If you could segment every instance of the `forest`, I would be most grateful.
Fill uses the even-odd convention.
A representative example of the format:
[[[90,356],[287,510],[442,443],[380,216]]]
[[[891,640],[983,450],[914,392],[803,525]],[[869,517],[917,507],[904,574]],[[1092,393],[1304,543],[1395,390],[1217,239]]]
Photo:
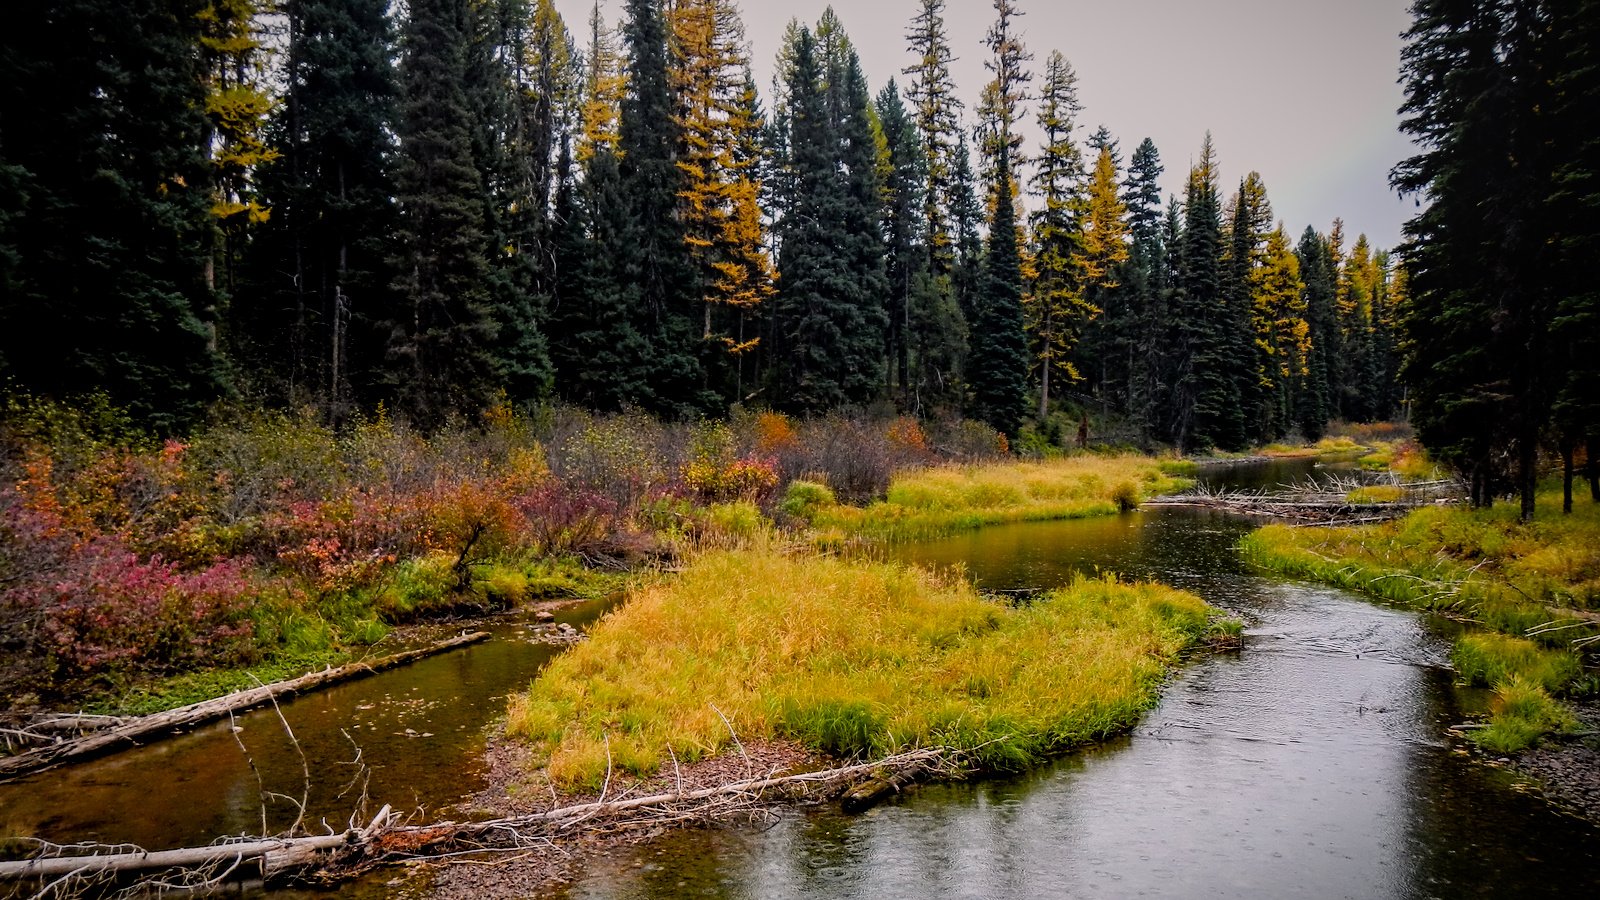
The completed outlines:
[[[952,46],[941,0],[909,3],[903,79],[871,86],[838,16],[788,26],[771,86],[758,86],[734,0],[629,0],[617,21],[567,22],[544,0],[276,0],[26,3],[5,31],[0,109],[0,283],[4,283],[0,370],[11,392],[70,400],[99,392],[157,434],[183,434],[221,403],[314,410],[333,426],[380,407],[428,430],[507,401],[520,408],[551,401],[686,421],[751,407],[807,416],[843,409],[978,419],[1035,450],[1069,444],[1081,420],[1121,445],[1240,450],[1295,433],[1316,441],[1328,421],[1392,419],[1407,399],[1396,377],[1407,277],[1396,257],[1334,223],[1295,234],[1276,218],[1259,174],[1223,186],[1208,135],[1181,198],[1161,196],[1162,160],[1154,142],[1087,129],[1071,62],[1024,45],[1018,4],[1002,0],[981,46]],[[969,108],[948,67],[954,53],[983,53],[991,76]],[[1029,119],[1042,142],[1023,140]]]

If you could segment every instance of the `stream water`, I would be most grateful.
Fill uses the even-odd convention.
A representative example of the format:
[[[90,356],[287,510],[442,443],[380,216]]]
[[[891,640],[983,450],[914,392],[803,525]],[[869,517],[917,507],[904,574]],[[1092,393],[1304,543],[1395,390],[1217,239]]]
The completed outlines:
[[[989,589],[1048,588],[1081,571],[1110,571],[1182,586],[1247,620],[1243,652],[1207,656],[1181,669],[1159,705],[1131,735],[1016,778],[918,788],[860,817],[825,810],[791,811],[768,829],[726,828],[679,831],[590,863],[567,898],[772,897],[1339,897],[1600,896],[1600,830],[1558,814],[1503,773],[1453,753],[1441,736],[1479,697],[1453,687],[1446,667],[1449,624],[1328,589],[1261,578],[1245,571],[1234,546],[1252,523],[1222,513],[1158,507],[1113,518],[999,527],[896,550],[896,557],[928,565],[961,567]],[[526,641],[527,626],[506,621],[491,642],[287,703],[282,710],[304,749],[313,776],[309,818],[342,827],[352,808],[355,746],[371,770],[370,794],[376,801],[440,811],[482,789],[485,728],[555,651]],[[137,842],[151,848],[206,843],[217,835],[260,831],[261,789],[299,796],[304,772],[270,708],[216,726],[170,741],[0,787],[0,829],[57,839]],[[1221,487],[1268,486],[1314,476],[1313,462],[1232,467],[1211,479]],[[268,827],[294,817],[290,805],[278,801]],[[580,627],[599,613],[592,606],[565,616]],[[378,880],[362,887],[363,895],[384,893]]]

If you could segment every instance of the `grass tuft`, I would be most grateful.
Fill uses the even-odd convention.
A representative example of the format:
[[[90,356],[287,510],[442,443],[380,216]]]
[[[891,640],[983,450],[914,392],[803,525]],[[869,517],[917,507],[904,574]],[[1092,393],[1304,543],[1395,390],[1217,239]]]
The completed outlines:
[[[1571,712],[1551,697],[1544,687],[1527,679],[1515,677],[1497,688],[1495,698],[1491,705],[1492,717],[1489,726],[1471,733],[1473,741],[1486,750],[1503,754],[1516,753],[1533,746],[1547,733],[1570,731],[1576,727],[1576,721]]]
[[[531,743],[554,782],[597,787],[611,767],[630,774],[649,775],[670,755],[690,761],[719,753],[731,745],[730,725],[743,740],[784,736],[837,756],[886,754],[918,746],[951,746],[974,751],[983,765],[1010,769],[1127,728],[1154,700],[1168,662],[1212,630],[1214,612],[1195,596],[1162,586],[1083,578],[1027,607],[1013,608],[983,600],[967,582],[901,565],[784,554],[770,548],[706,553],[671,583],[647,587],[602,621],[585,642],[559,658],[511,705],[507,730]]]
[[[1085,454],[1050,460],[924,469],[902,474],[894,479],[884,500],[863,508],[843,506],[806,505],[807,516],[820,533],[840,532],[873,541],[902,542],[933,539],[993,524],[1081,518],[1109,515],[1136,508],[1144,499],[1185,489],[1193,483],[1187,478],[1167,473],[1171,465],[1137,454],[1108,455]]]

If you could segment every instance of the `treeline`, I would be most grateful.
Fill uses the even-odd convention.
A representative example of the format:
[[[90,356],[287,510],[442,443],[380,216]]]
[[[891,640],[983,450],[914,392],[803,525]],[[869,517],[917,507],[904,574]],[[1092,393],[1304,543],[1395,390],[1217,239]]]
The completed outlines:
[[[1563,460],[1566,511],[1571,511],[1576,452],[1583,448],[1592,479],[1600,458],[1600,291],[1592,272],[1600,253],[1600,3],[1595,0],[1417,0],[1402,62],[1407,94],[1403,126],[1424,149],[1393,172],[1396,186],[1429,202],[1407,226],[1406,265],[1414,296],[1402,315],[1402,334],[1409,351],[1404,376],[1415,387],[1414,423],[1431,453],[1465,473],[1476,505],[1487,506],[1508,488],[1520,495],[1523,519],[1532,518],[1542,455],[1552,450]]]
[[[1238,449],[1295,431],[1315,439],[1329,418],[1378,419],[1399,410],[1395,325],[1407,285],[1387,254],[1334,227],[1293,237],[1276,221],[1258,174],[1225,191],[1208,136],[1182,198],[1162,199],[1158,148],[1146,138],[1128,156],[1104,127],[1085,140],[1073,67],[1056,52],[1036,71],[1011,0],[1000,0],[984,43],[991,73],[970,125],[948,67],[954,55],[939,0],[920,0],[908,25],[905,81],[870,87],[850,38],[831,10],[812,26],[791,22],[766,96],[754,81],[743,26],[732,0],[629,0],[615,29],[595,10],[577,37],[548,0],[410,0],[398,19],[387,0],[68,0],[23,3],[0,37],[0,366],[13,388],[58,397],[103,390],[159,430],[185,427],[219,396],[321,408],[334,423],[381,402],[426,427],[494,404],[559,398],[599,410],[640,409],[673,419],[723,415],[737,403],[803,414],[878,404],[921,415],[968,413],[1005,433],[1061,443],[1066,411],[1092,410],[1142,442]],[[1031,115],[1045,139],[1026,147],[1019,125]]]

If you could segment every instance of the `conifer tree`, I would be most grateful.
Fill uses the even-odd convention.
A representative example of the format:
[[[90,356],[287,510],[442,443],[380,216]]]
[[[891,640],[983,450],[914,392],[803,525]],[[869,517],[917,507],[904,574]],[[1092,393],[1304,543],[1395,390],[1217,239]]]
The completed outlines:
[[[1258,359],[1256,424],[1258,437],[1264,441],[1283,437],[1296,423],[1295,388],[1307,374],[1306,358],[1310,348],[1310,330],[1306,319],[1305,290],[1299,274],[1299,262],[1290,248],[1288,236],[1280,226],[1267,234],[1260,263],[1250,274],[1251,319],[1253,344]]]
[[[1230,328],[1237,324],[1223,295],[1221,205],[1218,192],[1215,151],[1208,133],[1198,163],[1191,169],[1184,205],[1184,221],[1182,243],[1178,261],[1179,278],[1171,312],[1179,336],[1174,437],[1185,451],[1208,446],[1241,450],[1245,442],[1242,412],[1238,404],[1229,351]]]
[[[911,325],[914,295],[927,288],[930,274],[922,244],[922,222],[923,161],[914,123],[901,98],[897,84],[892,78],[877,96],[875,110],[882,141],[883,158],[880,164],[880,189],[883,200],[883,229],[886,251],[886,276],[890,287],[888,315],[887,351],[890,362],[892,388],[902,405],[915,406],[911,370]]]
[[[617,129],[621,100],[626,88],[626,78],[615,34],[606,24],[596,0],[589,21],[589,43],[585,60],[581,119],[581,137],[577,145],[576,159],[579,164],[586,164],[599,149],[616,149],[619,138]]]
[[[995,76],[986,92],[986,123],[979,136],[995,156],[989,195],[994,199],[981,293],[976,300],[970,336],[971,355],[967,367],[974,414],[1008,436],[1015,436],[1026,413],[1028,348],[1022,304],[1024,289],[1012,167],[1012,151],[1019,137],[1015,129],[1029,76],[1022,67],[1028,58],[1012,28],[1016,11],[1008,0],[996,0],[997,20],[987,37],[992,56],[988,66]]]
[[[1241,416],[1239,426],[1244,430],[1229,442],[1239,446],[1251,442],[1262,443],[1277,438],[1275,407],[1277,398],[1272,394],[1269,373],[1276,365],[1268,352],[1269,344],[1261,338],[1262,324],[1255,310],[1258,275],[1267,262],[1267,246],[1274,219],[1265,186],[1258,172],[1251,172],[1243,179],[1230,204],[1226,251],[1224,256],[1222,297],[1226,307],[1222,336],[1227,348],[1223,358]]]
[[[211,220],[204,73],[201,68],[199,2],[62,0],[50,3],[27,3],[9,11],[0,41],[7,76],[0,78],[0,169],[9,185],[0,229],[0,255],[11,259],[0,304],[0,363],[19,388],[60,398],[102,390],[146,424],[168,433],[192,422],[225,387],[220,360],[209,338],[215,298],[205,278]]]
[[[386,0],[291,0],[283,6],[289,32],[284,57],[285,95],[270,133],[278,161],[261,172],[262,196],[273,214],[259,230],[249,256],[249,284],[234,298],[232,347],[238,363],[256,372],[257,390],[294,403],[318,401],[336,423],[362,399],[373,399],[373,377],[383,362],[387,337],[379,323],[391,314],[390,237],[395,229],[392,134],[397,120],[398,87],[393,62],[395,35]]]
[[[960,121],[962,107],[949,68],[954,60],[943,17],[946,0],[919,0],[919,9],[907,34],[908,47],[917,61],[901,73],[910,76],[906,93],[914,111],[925,169],[923,200],[924,227],[931,271],[937,276],[951,273],[955,264],[959,234],[953,221],[958,160],[957,148],[963,137]]]
[[[700,295],[681,216],[681,196],[684,180],[676,161],[682,138],[675,114],[677,104],[670,85],[666,26],[655,0],[628,0],[624,32],[628,56],[628,86],[621,107],[619,130],[619,164],[623,195],[629,207],[627,251],[621,258],[624,282],[639,286],[636,330],[647,340],[649,381],[630,386],[628,393],[643,407],[662,414],[685,417],[717,408],[722,400],[707,390],[698,352],[703,320]]]
[[[1033,76],[1026,66],[1033,58],[1021,41],[1017,19],[1025,15],[1012,0],[993,0],[996,18],[984,40],[992,53],[984,65],[994,76],[983,88],[978,110],[979,134],[980,176],[989,190],[987,201],[990,211],[1001,196],[994,192],[999,185],[998,166],[1003,149],[1012,174],[1008,181],[1012,194],[1008,197],[1014,204],[1019,200],[1020,184],[1016,174],[1025,162],[1022,152],[1023,137],[1019,128],[1023,105],[1032,98],[1028,88]]]
[[[1118,174],[1111,145],[1102,143],[1098,151],[1093,174],[1086,186],[1075,250],[1072,256],[1072,281],[1087,303],[1100,312],[1094,323],[1092,349],[1097,371],[1096,385],[1102,394],[1115,391],[1114,386],[1126,382],[1126,374],[1119,367],[1127,354],[1126,346],[1131,337],[1132,311],[1119,295],[1121,268],[1128,258],[1126,210],[1119,194]]]
[[[1296,255],[1303,288],[1303,303],[1308,326],[1309,347],[1304,374],[1300,378],[1295,401],[1296,423],[1303,437],[1310,441],[1320,440],[1333,413],[1336,396],[1332,389],[1332,362],[1340,353],[1341,346],[1336,307],[1336,285],[1334,275],[1330,270],[1331,255],[1329,242],[1308,225],[1297,246]]]
[[[873,279],[873,247],[881,255],[881,246],[875,239],[873,164],[874,150],[866,123],[866,88],[850,53],[843,72],[827,73],[845,97],[855,97],[861,108],[838,122],[832,116],[818,46],[809,29],[799,30],[790,82],[787,88],[790,148],[795,184],[793,204],[781,223],[780,288],[774,309],[775,331],[773,399],[781,406],[801,412],[816,412],[869,400],[882,383],[881,373],[884,319],[881,303],[884,284],[879,254]],[[848,176],[841,169],[841,151],[852,156],[867,171]]]
[[[491,399],[495,383],[490,346],[496,334],[486,285],[489,277],[482,182],[472,152],[475,123],[465,92],[470,16],[466,0],[413,0],[405,31],[405,53],[400,70],[405,99],[400,124],[401,150],[396,182],[399,207],[397,304],[390,319],[387,368],[390,387],[402,408],[425,426],[439,424],[453,411],[483,409]]]
[[[1052,52],[1046,64],[1037,122],[1045,138],[1037,159],[1033,186],[1042,206],[1034,213],[1032,227],[1035,277],[1027,299],[1027,320],[1040,375],[1039,418],[1048,416],[1052,385],[1058,376],[1073,384],[1081,378],[1072,356],[1085,327],[1099,311],[1084,294],[1072,263],[1078,247],[1082,214],[1081,194],[1086,175],[1081,153],[1073,135],[1080,106],[1077,96],[1075,73],[1060,52]]]
[[[1127,208],[1131,243],[1129,260],[1124,268],[1122,298],[1128,306],[1133,325],[1127,366],[1128,378],[1126,413],[1132,417],[1149,440],[1158,429],[1158,410],[1161,387],[1166,381],[1162,370],[1165,331],[1166,247],[1162,225],[1162,198],[1160,180],[1163,170],[1157,149],[1152,140],[1146,137],[1133,154],[1124,187],[1124,203]]]
[[[702,298],[702,362],[712,382],[707,387],[731,400],[739,382],[744,357],[757,347],[759,338],[744,336],[744,324],[773,293],[759,206],[758,139],[764,125],[743,48],[745,32],[734,7],[726,0],[686,0],[671,9],[674,93],[679,99],[678,129],[683,143],[679,158],[683,225]]]

